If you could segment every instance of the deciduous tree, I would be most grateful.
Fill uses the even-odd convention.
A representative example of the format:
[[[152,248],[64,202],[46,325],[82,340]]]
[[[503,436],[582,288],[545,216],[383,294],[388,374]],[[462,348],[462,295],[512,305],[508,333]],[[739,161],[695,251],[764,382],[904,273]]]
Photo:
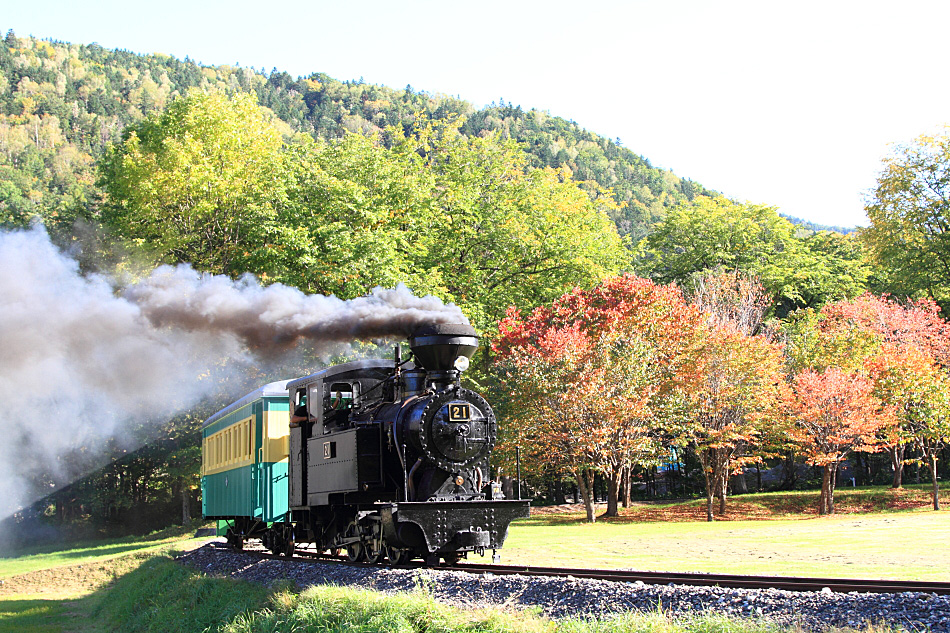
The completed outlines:
[[[706,490],[707,521],[713,521],[713,497],[718,498],[720,515],[726,510],[726,490],[730,474],[759,459],[757,452],[769,427],[778,424],[781,419],[778,406],[783,396],[783,359],[781,346],[757,334],[768,299],[757,280],[736,273],[707,274],[697,284],[693,299],[705,318],[705,327],[696,330],[701,342],[693,350],[689,370],[680,374],[674,434],[695,453],[703,468]]]
[[[588,287],[626,267],[630,255],[607,213],[617,206],[610,194],[595,187],[582,188],[565,170],[527,168],[525,155],[515,143],[501,140],[496,134],[472,139],[459,134],[458,123],[433,124],[421,123],[407,135],[389,130],[396,140],[394,151],[401,156],[422,157],[423,168],[431,184],[427,207],[420,211],[420,230],[414,237],[426,252],[414,264],[438,281],[444,290],[440,295],[460,305],[474,322],[486,328],[501,320],[509,306],[533,307],[549,303],[575,286]]]
[[[862,233],[862,239],[868,244],[873,255],[890,274],[891,290],[906,295],[922,295],[931,297],[943,303],[949,299],[950,277],[950,127],[945,127],[939,134],[920,136],[909,144],[896,146],[892,155],[885,160],[873,194],[865,208],[871,223]]]
[[[902,360],[916,355],[922,355],[946,369],[950,360],[950,325],[939,316],[939,307],[930,299],[901,303],[889,298],[866,294],[852,300],[827,304],[820,312],[799,314],[789,327],[790,337],[788,348],[793,371],[806,367],[818,370],[835,367],[869,376],[875,382],[875,394],[896,408],[898,427],[886,448],[891,458],[894,476],[892,486],[901,487],[906,447],[914,440],[900,412],[915,407],[914,391],[880,368],[900,366]]]
[[[691,204],[674,207],[638,245],[637,267],[644,274],[662,283],[676,282],[688,285],[695,275],[717,270],[729,270],[757,276],[782,316],[793,309],[809,306],[817,307],[830,300],[847,298],[863,292],[871,270],[846,247],[851,238],[799,237],[795,225],[779,215],[775,208],[759,205],[741,204],[722,198],[697,197]]]
[[[876,452],[885,444],[884,433],[894,424],[893,411],[873,395],[873,384],[868,378],[833,367],[829,367],[820,372],[807,368],[794,377],[790,405],[796,424],[792,432],[800,443],[808,462],[823,469],[822,487],[819,504],[819,514],[833,514],[835,481],[838,465],[853,451]]]
[[[945,370],[936,363],[931,355],[914,346],[904,346],[886,343],[879,356],[868,360],[867,365],[869,374],[875,385],[875,394],[895,412],[895,422],[890,450],[895,457],[895,484],[900,484],[899,473],[904,463],[904,446],[915,445],[932,478],[932,498],[934,510],[939,510],[939,487],[937,475],[937,462],[940,451],[950,436],[950,383]]]
[[[608,516],[617,514],[621,475],[630,463],[642,463],[652,458],[656,447],[655,413],[682,364],[696,326],[700,323],[698,311],[687,305],[678,289],[630,276],[612,277],[588,292],[577,289],[559,298],[552,306],[539,308],[525,316],[513,308],[499,326],[499,335],[493,346],[505,391],[522,406],[508,426],[512,440],[534,445],[547,460],[558,459],[575,478],[584,497],[589,521],[595,520],[590,486],[595,470],[603,473],[608,482]]]
[[[174,101],[164,113],[150,117],[125,131],[123,143],[113,147],[101,164],[101,184],[105,190],[104,218],[120,236],[139,242],[160,262],[190,262],[200,270],[235,275],[252,270],[246,261],[268,245],[270,237],[279,237],[277,212],[286,191],[281,129],[276,119],[247,96],[229,97],[220,93],[198,94]]]

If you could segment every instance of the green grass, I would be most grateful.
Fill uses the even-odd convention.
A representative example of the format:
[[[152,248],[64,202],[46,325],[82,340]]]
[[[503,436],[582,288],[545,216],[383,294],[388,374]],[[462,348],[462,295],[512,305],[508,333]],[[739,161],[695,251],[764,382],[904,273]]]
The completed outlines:
[[[59,566],[103,561],[136,553],[156,551],[172,546],[186,547],[188,543],[198,543],[208,539],[197,539],[183,538],[184,532],[181,528],[154,533],[146,537],[130,537],[72,544],[67,548],[48,545],[10,552],[0,557],[0,579],[16,575]],[[188,533],[193,533],[193,529],[189,529]]]
[[[89,598],[91,606],[89,612],[94,621],[108,630],[174,633],[185,633],[193,631],[217,630],[218,625],[233,621],[241,614],[262,608],[266,602],[268,591],[260,585],[204,576],[193,572],[175,563],[168,556],[157,556],[150,559],[134,571],[118,579],[115,585]]]
[[[63,625],[68,616],[68,603],[59,600],[41,599],[6,599],[0,601],[0,633],[58,633],[63,630]]]
[[[756,633],[769,630],[761,624],[705,616],[680,623],[660,614],[617,618],[595,622],[552,622],[533,616],[502,611],[461,611],[438,604],[422,591],[409,595],[387,596],[361,590],[320,587],[297,593],[286,587],[278,591],[221,578],[209,578],[176,565],[164,551],[191,541],[182,530],[157,533],[146,537],[77,544],[58,550],[53,546],[18,552],[21,556],[0,558],[0,579],[26,572],[52,568],[50,583],[62,582],[59,593],[0,597],[0,633],[43,631],[51,633],[105,633],[109,631],[144,631],[249,633],[287,631],[385,631],[443,633],[542,631],[546,633]],[[885,512],[824,517],[793,512],[796,507],[811,509],[816,492],[747,494],[730,500],[730,521],[683,520],[697,508],[697,502],[641,505],[636,515],[586,525],[581,515],[540,514],[512,525],[503,556],[503,562],[565,566],[791,575],[950,580],[945,561],[950,559],[950,513],[921,510],[912,490],[895,492],[880,488],[841,491],[842,508],[884,508]],[[55,567],[80,563],[94,564],[56,572]],[[78,569],[88,576],[86,585],[76,581]]]
[[[759,622],[730,619],[720,616],[699,616],[678,622],[661,613],[642,615],[634,614],[598,620],[551,621],[531,613],[497,609],[463,610],[438,603],[422,589],[413,592],[389,595],[361,589],[324,586],[311,587],[299,594],[286,586],[270,592],[248,583],[206,577],[177,565],[165,558],[157,557],[117,582],[115,588],[92,599],[97,602],[90,612],[93,626],[133,633],[159,632],[186,633],[208,631],[224,633],[266,633],[310,631],[352,633],[774,633],[780,630]]]
[[[702,614],[679,620],[661,612],[607,617],[599,620],[548,620],[533,613],[499,609],[463,610],[438,603],[422,587],[413,592],[389,595],[362,589],[327,586],[311,587],[300,593],[287,583],[271,588],[235,580],[209,577],[175,563],[169,555],[156,555],[116,579],[114,583],[85,596],[66,601],[14,598],[0,601],[0,633],[105,633],[113,631],[132,633],[265,633],[315,631],[349,633],[744,633],[793,633],[795,629],[780,629],[762,622]],[[883,632],[891,629],[878,627],[872,630]]]

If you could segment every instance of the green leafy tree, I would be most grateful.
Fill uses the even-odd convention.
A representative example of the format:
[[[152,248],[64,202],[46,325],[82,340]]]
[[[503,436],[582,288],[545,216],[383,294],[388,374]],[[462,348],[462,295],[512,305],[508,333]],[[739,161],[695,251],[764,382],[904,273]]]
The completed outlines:
[[[860,234],[878,262],[890,272],[888,281],[892,292],[913,296],[929,296],[944,304],[950,299],[950,175],[950,125],[939,134],[920,136],[911,143],[896,148],[893,155],[885,160],[872,197],[865,208],[872,224]]]
[[[273,117],[254,103],[251,97],[210,93],[178,99],[161,115],[155,115],[126,130],[121,144],[114,147],[101,162],[101,182],[106,194],[103,216],[120,236],[136,241],[152,251],[157,262],[189,262],[202,270],[233,275],[246,271],[262,249],[268,248],[271,238],[280,239],[278,208],[287,193],[281,131]]]
[[[391,287],[401,282],[408,284],[416,293],[440,291],[439,276],[417,264],[425,255],[425,234],[432,184],[420,165],[419,157],[401,155],[382,146],[376,137],[350,134],[339,140],[314,142],[308,138],[300,139],[290,147],[287,156],[287,167],[293,175],[287,201],[280,214],[281,248],[266,251],[267,261],[261,261],[255,269],[273,269],[275,278],[305,290],[348,298],[361,295],[376,285]]]
[[[818,306],[830,300],[853,296],[864,290],[870,271],[851,247],[851,242],[824,234],[814,235],[808,238],[799,237],[795,226],[778,214],[775,208],[759,205],[735,203],[724,198],[697,197],[692,204],[676,206],[654,227],[654,231],[639,243],[637,267],[642,273],[664,283],[677,282],[687,285],[696,274],[719,270],[735,271],[756,276],[776,303],[780,316],[799,307]]]
[[[456,124],[440,125],[421,124],[413,133],[399,139],[394,151],[404,156],[423,156],[424,168],[431,184],[427,209],[419,215],[426,220],[418,237],[425,246],[425,255],[415,263],[443,288],[443,296],[459,304],[479,327],[486,327],[498,321],[510,305],[531,308],[551,301],[575,286],[586,286],[624,268],[629,254],[607,213],[616,206],[609,193],[582,188],[565,173],[550,169],[527,169],[524,155],[515,143],[494,137],[470,138],[459,134]]]

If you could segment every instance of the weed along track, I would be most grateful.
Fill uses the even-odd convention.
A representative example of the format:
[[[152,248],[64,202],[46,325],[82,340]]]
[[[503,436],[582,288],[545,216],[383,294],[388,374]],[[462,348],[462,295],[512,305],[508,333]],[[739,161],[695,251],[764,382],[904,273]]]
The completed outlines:
[[[686,574],[505,566],[464,563],[450,567],[392,566],[352,563],[303,549],[303,555],[287,558],[256,551],[235,551],[220,543],[212,543],[181,556],[180,562],[204,573],[242,579],[267,585],[278,583],[302,588],[327,584],[358,587],[385,592],[425,591],[439,601],[464,607],[534,608],[550,618],[603,617],[628,612],[654,613],[659,608],[671,617],[687,619],[705,613],[772,621],[780,625],[797,626],[806,631],[819,631],[831,626],[862,628],[869,623],[886,623],[918,630],[950,633],[950,584],[923,582],[887,582]]]

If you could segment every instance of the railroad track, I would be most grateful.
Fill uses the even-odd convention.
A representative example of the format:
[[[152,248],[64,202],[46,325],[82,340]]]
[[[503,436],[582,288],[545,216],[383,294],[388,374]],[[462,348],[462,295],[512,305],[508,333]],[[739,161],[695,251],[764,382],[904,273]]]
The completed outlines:
[[[540,567],[505,565],[485,565],[462,563],[449,568],[463,571],[498,574],[515,574],[545,576],[571,577],[622,582],[642,582],[646,584],[676,584],[696,586],[716,586],[734,588],[763,589],[771,588],[795,591],[821,591],[826,588],[837,593],[853,592],[888,593],[916,592],[950,595],[950,582],[879,580],[832,578],[807,578],[776,576],[754,576],[719,574],[655,572]]]
[[[808,578],[777,576],[755,576],[720,574],[658,572],[503,565],[462,562],[455,565],[442,565],[439,569],[485,574],[504,575],[521,575],[580,578],[618,582],[641,582],[645,584],[673,584],[695,586],[715,586],[731,588],[760,589],[772,588],[794,591],[816,591],[829,590],[836,593],[857,592],[890,594],[907,592],[950,595],[950,582],[879,580],[832,578]],[[244,553],[266,558],[291,562],[317,561],[349,565],[378,567],[387,565],[351,562],[342,557],[299,548],[293,558],[277,556],[262,550],[244,550]],[[421,562],[394,567],[402,569],[420,568],[425,567]],[[220,543],[221,550],[234,551]]]

